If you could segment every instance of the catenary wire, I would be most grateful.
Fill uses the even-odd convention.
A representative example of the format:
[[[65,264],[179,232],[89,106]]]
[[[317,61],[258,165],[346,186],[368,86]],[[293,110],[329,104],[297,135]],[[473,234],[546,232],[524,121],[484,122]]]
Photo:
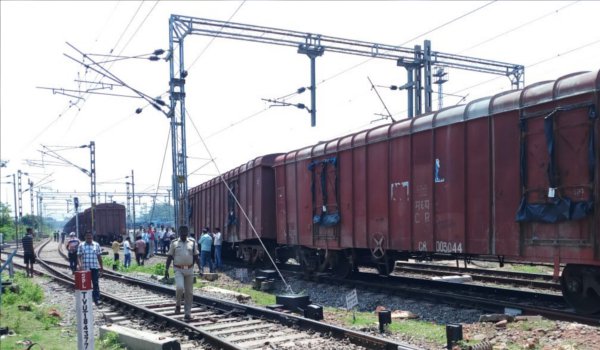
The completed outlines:
[[[562,10],[567,8],[580,2],[580,0],[572,2],[557,9],[549,12],[541,16],[535,18],[517,26],[507,30],[492,37],[473,45],[458,52],[457,54],[461,54],[465,52],[490,42],[503,36],[513,32],[536,22],[554,14],[556,14]]]
[[[218,176],[221,181],[225,187],[236,203],[238,207],[243,215],[252,231],[257,238],[264,250],[266,254],[269,258],[274,268],[275,268],[286,287],[286,290],[292,293],[294,292],[291,286],[286,280],[277,266],[274,260],[266,247],[263,242],[261,237],[257,232],[252,221],[239,201],[237,197],[227,182],[224,178],[210,150],[202,137],[191,116],[187,108],[185,112],[188,119],[191,123],[205,149],[208,154],[209,158],[212,162],[217,170]]]
[[[206,46],[203,49],[200,53],[194,60],[187,69],[189,71],[202,56],[211,45],[216,38],[216,36],[213,36]],[[238,12],[245,3],[247,1],[245,0],[241,2],[241,3],[233,13],[227,20],[225,24],[224,25],[229,23]],[[222,31],[223,27],[219,30],[219,34]]]
[[[158,194],[164,168],[168,148],[170,139],[170,130],[168,130],[167,136],[164,153],[163,154],[163,158],[159,175],[157,183],[156,190],[154,197],[154,200],[150,217],[150,222],[152,222],[154,212],[156,205],[155,201],[156,197]]]

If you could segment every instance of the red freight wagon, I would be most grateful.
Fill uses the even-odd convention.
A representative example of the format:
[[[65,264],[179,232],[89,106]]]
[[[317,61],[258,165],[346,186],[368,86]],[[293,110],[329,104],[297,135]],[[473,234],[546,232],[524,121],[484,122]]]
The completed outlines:
[[[199,237],[202,228],[209,227],[211,231],[217,226],[222,229],[224,244],[224,255],[228,248],[235,247],[237,256],[251,262],[262,258],[263,251],[256,237],[256,233],[271,246],[275,243],[276,236],[275,223],[275,209],[274,172],[272,165],[277,154],[259,157],[223,174],[223,180],[218,177],[193,188],[189,192],[189,198],[192,211],[191,223],[195,233]],[[251,226],[239,206],[223,181],[229,186],[252,224]]]
[[[116,237],[126,232],[126,213],[125,206],[115,203],[102,203],[96,205],[94,214],[95,240],[102,244],[109,244]],[[80,240],[82,239],[86,231],[92,231],[92,221],[91,208],[87,208],[83,212],[78,214]],[[63,231],[67,233],[76,232],[76,221],[74,215],[64,227]]]
[[[522,90],[507,92],[405,121],[379,127],[281,155],[275,160],[275,176],[278,243],[285,245],[278,250],[279,256],[296,256],[306,267],[317,269],[331,268],[342,275],[362,264],[373,264],[383,273],[388,273],[395,260],[412,257],[427,258],[472,258],[476,256],[493,256],[503,263],[504,259],[554,262],[557,271],[561,263],[569,263],[563,273],[563,289],[567,298],[578,309],[594,308],[600,312],[600,288],[596,282],[600,277],[600,211],[598,207],[599,190],[598,121],[598,95],[600,88],[600,71],[570,74],[557,80],[531,85]]]

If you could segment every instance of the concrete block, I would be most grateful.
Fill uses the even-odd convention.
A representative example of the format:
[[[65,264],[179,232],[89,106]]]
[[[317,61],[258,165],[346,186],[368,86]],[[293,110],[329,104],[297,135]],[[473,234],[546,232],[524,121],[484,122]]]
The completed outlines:
[[[455,276],[454,276],[432,277],[432,280],[440,281],[445,282],[459,283],[472,282],[472,276],[468,275],[463,275],[461,276],[457,275]]]
[[[241,301],[247,301],[251,299],[250,295],[233,291],[228,290],[211,286],[206,286],[201,288],[201,291],[203,291],[211,293],[215,293],[223,295],[230,296],[234,297],[236,300]]]
[[[113,325],[100,326],[100,337],[109,332],[114,332],[118,334],[120,343],[124,345],[129,349],[134,350],[181,350],[181,346],[179,342],[173,338],[161,336],[160,334],[152,333],[113,324]]]

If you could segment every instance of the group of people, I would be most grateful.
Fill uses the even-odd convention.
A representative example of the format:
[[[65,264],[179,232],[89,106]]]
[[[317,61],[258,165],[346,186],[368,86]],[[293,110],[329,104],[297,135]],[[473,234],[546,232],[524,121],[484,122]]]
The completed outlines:
[[[66,233],[64,232],[55,231],[53,234],[53,238],[55,242],[59,242],[59,238],[60,239],[60,243],[64,243],[66,235]]]
[[[153,224],[151,224],[146,228],[142,226],[135,233],[135,240],[133,248],[136,256],[136,261],[138,265],[144,265],[144,261],[158,253],[159,247],[162,254],[167,252],[172,241],[177,238],[173,228],[169,227],[165,229],[164,225],[161,225],[159,229],[155,231]]]
[[[202,234],[198,242],[189,236],[189,230],[187,226],[180,226],[178,230],[179,238],[176,238],[173,230],[164,230],[161,237],[164,241],[165,235],[169,241],[167,256],[165,277],[169,278],[169,269],[172,262],[175,273],[176,297],[175,311],[178,315],[181,311],[181,302],[184,297],[184,320],[191,320],[191,309],[193,297],[193,265],[197,264],[200,272],[204,274],[204,267],[208,266],[211,272],[222,266],[221,257],[222,235],[218,227],[211,233],[208,227],[202,230]],[[87,270],[91,271],[93,290],[92,297],[95,304],[99,306],[100,298],[99,278],[103,271],[103,264],[100,245],[94,240],[92,232],[86,231],[84,242],[80,241],[74,232],[70,233],[66,246],[68,253],[70,267],[73,272]],[[112,245],[115,262],[119,260],[120,249],[123,248],[125,260],[124,265],[128,267],[131,262],[131,250],[135,249],[137,263],[143,266],[143,260],[147,254],[149,243],[139,235],[133,248],[131,244],[131,239],[127,236],[123,242],[122,237],[117,237]],[[27,228],[27,233],[22,240],[24,252],[24,260],[27,267],[27,275],[33,277],[33,265],[35,261],[35,254],[33,248],[33,232],[32,228]]]
[[[200,273],[204,273],[204,267],[208,267],[211,273],[222,267],[222,258],[221,260],[223,238],[219,228],[215,226],[214,232],[210,232],[210,228],[206,227],[203,230],[198,242],[200,250]]]

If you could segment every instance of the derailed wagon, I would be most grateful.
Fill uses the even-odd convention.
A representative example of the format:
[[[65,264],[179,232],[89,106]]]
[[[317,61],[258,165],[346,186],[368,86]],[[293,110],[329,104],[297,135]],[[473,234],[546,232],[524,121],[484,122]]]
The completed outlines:
[[[566,264],[561,280],[565,297],[578,311],[592,313],[600,311],[600,211],[598,207],[599,189],[598,112],[600,85],[600,71],[581,72],[473,101],[467,105],[455,106],[422,116],[367,130],[276,156],[273,167],[275,174],[273,184],[262,182],[259,187],[275,192],[275,207],[267,200],[253,204],[251,209],[276,219],[276,253],[281,261],[293,256],[308,269],[319,270],[331,269],[337,274],[346,275],[361,265],[376,266],[382,275],[390,272],[395,260],[411,258],[430,259],[471,259],[492,257],[502,263],[509,261],[549,262],[554,264],[557,277],[561,264]],[[222,205],[200,209],[227,213],[229,207]],[[254,182],[241,182],[237,191],[247,191],[244,186],[257,186]],[[265,237],[273,237],[273,232],[264,232]],[[224,222],[226,215],[220,214],[220,222]]]

